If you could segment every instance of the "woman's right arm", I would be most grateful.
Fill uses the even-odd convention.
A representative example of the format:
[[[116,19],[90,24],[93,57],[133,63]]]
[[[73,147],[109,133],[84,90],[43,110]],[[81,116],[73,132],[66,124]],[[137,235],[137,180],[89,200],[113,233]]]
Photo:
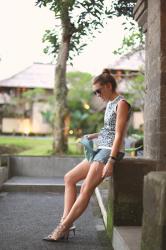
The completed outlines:
[[[89,140],[97,138],[99,134],[100,133],[95,133],[91,134],[88,134],[86,135],[88,139],[91,139]]]

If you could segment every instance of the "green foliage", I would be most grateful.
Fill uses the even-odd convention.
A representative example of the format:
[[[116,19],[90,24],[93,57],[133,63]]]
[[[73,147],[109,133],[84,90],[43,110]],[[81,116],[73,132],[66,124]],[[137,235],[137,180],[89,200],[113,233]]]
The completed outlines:
[[[74,132],[75,137],[79,137],[83,134],[92,133],[99,130],[101,127],[103,123],[103,112],[99,113],[94,112],[91,108],[92,88],[91,84],[92,76],[91,74],[84,72],[69,72],[68,74],[67,72],[67,77],[68,91],[69,89],[67,101],[69,110],[70,120],[70,127]],[[50,107],[46,111],[42,111],[41,113],[45,122],[49,123],[52,127],[53,125],[53,116],[54,104],[53,99],[54,97],[55,96],[51,95],[47,98],[50,105]]]
[[[92,75],[88,73],[84,72],[79,72],[71,72],[67,73],[67,83],[69,91],[68,96],[68,101],[70,101],[71,108],[73,106],[72,103],[73,101],[73,105],[76,102],[81,101],[83,104],[85,101],[89,101],[91,96],[91,85]]]
[[[144,107],[144,103],[145,89],[144,78],[144,74],[143,74],[140,72],[130,83],[129,87],[128,85],[127,93],[124,94],[126,98],[132,106],[134,110],[143,111]]]
[[[138,28],[138,23],[134,21],[133,16],[133,9],[137,1],[138,0],[127,0],[129,1],[123,0],[114,0],[113,3],[113,7],[115,11],[115,15],[124,17],[124,23],[123,21],[124,30],[126,30],[126,33],[122,42],[122,44],[120,48],[116,49],[113,53],[115,54],[122,55],[139,50],[144,49],[145,45],[145,36],[141,28],[139,26]]]
[[[57,19],[57,23],[59,24],[58,20],[60,20],[61,24],[56,26],[53,30],[47,30],[43,38],[43,42],[47,43],[46,49],[45,47],[44,52],[49,54],[53,54],[54,58],[57,58],[61,42],[61,36],[63,36],[63,32],[66,32],[64,40],[67,36],[70,38],[69,53],[68,60],[69,58],[71,63],[73,57],[81,53],[84,48],[88,43],[90,38],[95,37],[96,31],[103,27],[107,19],[112,17],[114,13],[112,9],[112,5],[104,0],[99,0],[95,1],[89,0],[84,1],[80,0],[69,0],[63,1],[59,0],[53,1],[55,0],[37,0],[36,3],[39,7],[45,6],[49,6],[50,10],[52,10],[55,14],[55,18]]]
[[[129,35],[125,36],[121,48],[118,49],[113,53],[118,54],[122,54],[126,53],[130,51],[136,47],[144,46],[144,36],[141,30],[137,28],[137,26],[133,19],[133,9],[137,1],[135,0],[130,0],[126,1],[122,0],[113,0],[111,4],[105,0],[101,0],[95,1],[88,0],[84,1],[80,0],[68,0],[64,1],[58,0],[59,1],[47,0],[37,0],[36,3],[39,7],[45,6],[49,6],[50,10],[54,11],[56,19],[62,20],[64,19],[63,14],[65,9],[68,14],[68,20],[70,23],[70,27],[68,27],[69,33],[71,37],[70,41],[68,58],[71,64],[73,58],[77,55],[81,53],[88,43],[91,38],[95,37],[97,31],[104,26],[104,24],[108,18],[112,18],[114,16],[126,16],[126,21],[124,21],[124,30],[125,29],[131,32]],[[54,59],[57,59],[58,54],[61,42],[61,37],[63,29],[63,25],[58,23],[52,30],[46,30],[46,31],[43,37],[43,41],[46,45],[44,52],[47,54],[52,55]]]
[[[41,98],[41,96],[45,95],[45,90],[41,88],[37,88],[29,90],[28,90],[22,93],[21,97],[26,101],[27,101],[31,102],[36,101],[36,100]]]
[[[114,0],[113,2],[113,6],[115,11],[115,15],[119,16],[123,16],[121,15],[132,17],[133,15],[133,9],[137,1],[138,0]]]
[[[91,89],[91,81],[92,77],[89,73],[77,72],[70,72],[67,74],[68,90],[69,88],[68,97],[68,104],[70,115],[71,120],[70,127],[74,132],[74,135],[77,137],[81,136],[87,126],[87,122],[90,115],[90,111],[84,108],[85,103],[86,105],[90,105]]]
[[[11,155],[34,156],[50,156],[53,154],[52,147],[52,142],[54,140],[50,137],[37,137],[17,136],[18,137],[12,136],[1,136],[0,145],[0,155]],[[81,153],[79,149],[78,148],[78,144],[74,138],[70,136],[69,141],[69,149],[67,153],[69,155],[80,155]]]
[[[131,32],[123,38],[122,45],[122,46],[113,52],[114,54],[123,55],[132,52],[144,49],[145,45],[145,36],[140,28],[139,29],[137,25],[134,26],[133,24]]]
[[[78,137],[82,135],[82,134],[93,133],[98,130],[103,122],[103,113],[94,113],[94,112],[91,108],[92,89],[91,83],[92,77],[89,73],[77,72],[69,72],[67,75],[69,92],[68,95],[68,104],[71,118],[70,129],[74,130],[74,133],[76,137]],[[89,106],[88,110],[86,108]]]
[[[49,110],[43,111],[41,111],[41,114],[43,118],[44,122],[45,122],[51,125],[52,128],[53,126],[53,112],[52,111],[48,109]]]

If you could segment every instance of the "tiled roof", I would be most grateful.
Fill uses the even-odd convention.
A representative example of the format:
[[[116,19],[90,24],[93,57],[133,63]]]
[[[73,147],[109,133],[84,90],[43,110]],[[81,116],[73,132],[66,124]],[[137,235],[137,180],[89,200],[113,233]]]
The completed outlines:
[[[53,89],[54,85],[54,77],[55,65],[51,64],[46,64],[34,63],[34,64],[24,70],[9,78],[0,81],[0,86],[11,87],[19,87],[34,88],[38,88]]]

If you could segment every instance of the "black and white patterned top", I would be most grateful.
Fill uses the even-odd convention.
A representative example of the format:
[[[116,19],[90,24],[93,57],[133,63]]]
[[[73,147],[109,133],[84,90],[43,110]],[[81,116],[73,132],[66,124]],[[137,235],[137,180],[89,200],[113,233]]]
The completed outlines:
[[[102,148],[107,147],[105,148],[110,148],[112,147],[115,136],[116,115],[116,111],[117,105],[120,100],[125,100],[125,98],[123,96],[119,95],[113,101],[109,101],[107,104],[105,112],[104,121],[104,126],[100,131],[97,140],[97,144],[98,148]],[[123,152],[124,150],[124,139],[120,147],[120,151]]]

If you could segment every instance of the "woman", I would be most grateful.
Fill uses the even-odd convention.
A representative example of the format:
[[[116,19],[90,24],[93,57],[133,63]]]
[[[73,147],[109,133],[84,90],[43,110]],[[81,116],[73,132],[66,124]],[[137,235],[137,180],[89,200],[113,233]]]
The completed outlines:
[[[65,183],[64,210],[63,215],[59,224],[55,230],[43,240],[52,241],[58,241],[64,239],[68,239],[69,232],[76,229],[74,228],[73,223],[85,210],[87,206],[95,188],[102,182],[104,178],[112,175],[114,163],[119,159],[123,158],[124,154],[124,136],[129,116],[130,106],[124,98],[123,96],[119,95],[116,90],[117,84],[109,69],[104,69],[102,73],[93,80],[93,93],[107,102],[104,120],[104,126],[99,133],[90,134],[85,137],[90,140],[97,138],[98,149],[94,153],[93,157],[89,162],[86,158],[79,164],[65,175],[64,179]],[[76,183],[84,179],[78,198],[77,199]]]

